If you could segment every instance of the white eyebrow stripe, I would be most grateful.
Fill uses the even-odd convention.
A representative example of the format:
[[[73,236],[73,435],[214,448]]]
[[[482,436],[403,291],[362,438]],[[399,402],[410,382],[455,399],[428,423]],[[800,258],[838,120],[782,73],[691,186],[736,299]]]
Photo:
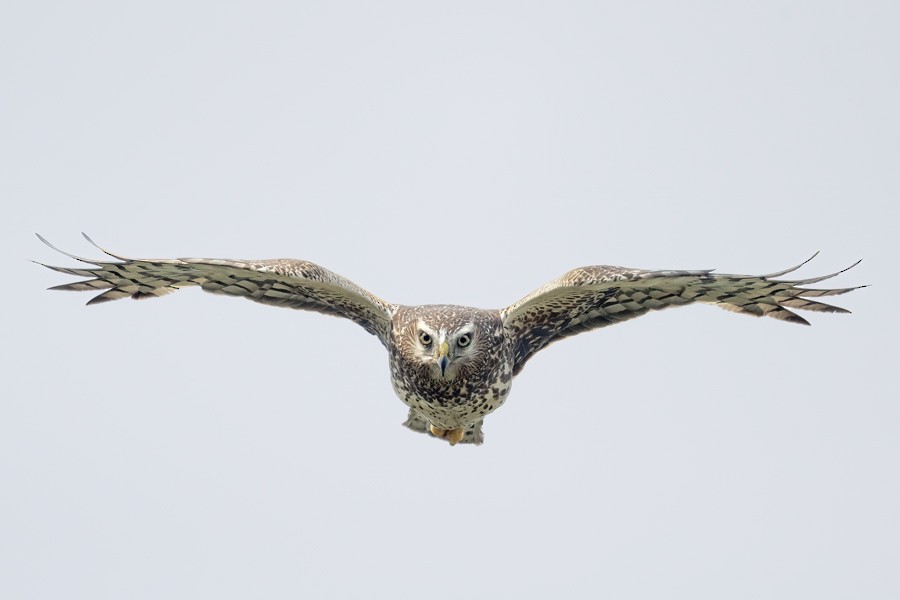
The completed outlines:
[[[437,331],[426,325],[422,319],[418,319],[417,322],[418,331],[423,332],[429,335],[433,340],[438,340],[439,345],[441,338]]]
[[[474,322],[469,322],[459,328],[458,332],[460,335],[465,334],[470,334],[474,331],[475,327]]]

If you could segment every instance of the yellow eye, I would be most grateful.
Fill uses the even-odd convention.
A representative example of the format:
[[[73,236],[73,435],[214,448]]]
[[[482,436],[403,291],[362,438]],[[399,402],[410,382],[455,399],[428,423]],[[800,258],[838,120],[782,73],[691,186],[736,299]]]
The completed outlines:
[[[423,331],[419,333],[419,339],[422,344],[427,346],[431,344],[432,342],[432,336],[427,333]]]
[[[457,343],[459,347],[465,347],[469,345],[471,341],[471,337],[467,334],[464,334],[458,338]]]

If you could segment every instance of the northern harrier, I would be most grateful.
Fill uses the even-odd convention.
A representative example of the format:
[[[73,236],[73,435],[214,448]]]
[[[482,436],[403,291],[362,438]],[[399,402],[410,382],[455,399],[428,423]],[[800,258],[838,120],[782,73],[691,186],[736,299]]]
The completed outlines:
[[[788,309],[833,312],[850,311],[809,299],[842,294],[864,286],[830,289],[813,289],[801,287],[834,277],[848,269],[824,276],[793,280],[777,279],[806,264],[761,276],[716,274],[709,270],[646,270],[609,266],[591,266],[574,269],[502,310],[488,310],[448,305],[405,306],[386,302],[348,280],[311,262],[292,259],[252,260],[201,259],[128,259],[96,247],[116,260],[97,261],[59,252],[91,266],[82,269],[43,265],[54,270],[88,279],[51,288],[61,290],[106,290],[88,301],[88,305],[129,297],[137,299],[157,297],[194,284],[211,293],[243,297],[261,303],[313,311],[348,318],[378,338],[388,351],[394,391],[410,409],[405,426],[455,443],[481,443],[483,418],[503,404],[509,393],[512,380],[534,354],[559,339],[643,315],[649,311],[698,302],[712,304],[736,312],[809,325],[805,319]],[[42,242],[59,251],[39,235]]]

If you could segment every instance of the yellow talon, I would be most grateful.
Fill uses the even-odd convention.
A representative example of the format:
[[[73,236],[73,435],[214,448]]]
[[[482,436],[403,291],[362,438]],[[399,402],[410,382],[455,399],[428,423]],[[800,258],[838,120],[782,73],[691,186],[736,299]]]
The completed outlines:
[[[452,446],[457,444],[464,436],[464,429],[458,429],[448,430],[446,433],[446,438]]]
[[[436,427],[429,423],[428,427],[431,434],[438,438],[445,439],[452,445],[455,445],[463,439],[465,431],[464,429],[444,429]]]

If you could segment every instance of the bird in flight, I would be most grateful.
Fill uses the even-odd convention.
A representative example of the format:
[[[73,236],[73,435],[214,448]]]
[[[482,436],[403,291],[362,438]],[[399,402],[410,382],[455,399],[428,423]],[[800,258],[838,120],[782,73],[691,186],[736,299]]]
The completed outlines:
[[[408,306],[388,303],[343,277],[313,263],[296,259],[242,260],[193,258],[159,259],[129,259],[104,250],[83,233],[87,241],[115,260],[93,260],[62,252],[38,234],[40,241],[88,267],[72,268],[39,264],[63,273],[88,279],[49,288],[58,290],[103,291],[86,303],[91,305],[128,297],[139,299],[159,297],[184,287],[198,286],[204,291],[249,299],[259,303],[318,312],[350,319],[378,338],[388,351],[393,390],[409,408],[406,427],[450,442],[481,444],[483,419],[506,402],[513,379],[533,355],[554,342],[573,335],[638,317],[652,311],[699,302],[714,305],[735,312],[808,325],[808,321],[790,309],[845,313],[850,311],[812,299],[842,294],[865,286],[824,289],[804,287],[836,276],[859,263],[825,276],[790,280],[780,279],[813,259],[786,270],[759,276],[719,274],[709,270],[648,270],[611,266],[590,266],[573,269],[503,309],[483,309],[451,305]]]

